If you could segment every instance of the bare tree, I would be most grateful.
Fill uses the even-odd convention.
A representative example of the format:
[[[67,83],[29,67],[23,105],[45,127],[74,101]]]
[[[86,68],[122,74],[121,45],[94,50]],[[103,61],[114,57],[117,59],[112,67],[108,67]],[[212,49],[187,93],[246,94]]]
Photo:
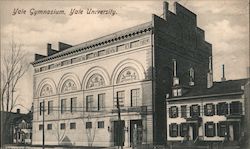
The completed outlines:
[[[28,69],[29,68],[29,64],[27,60],[27,55],[22,49],[22,44],[18,44],[12,39],[11,43],[10,44],[9,49],[7,49],[3,52],[1,53],[3,54],[1,58],[1,111],[11,112],[15,106],[17,101],[19,97],[19,95],[14,95],[17,90],[17,85],[20,80]]]

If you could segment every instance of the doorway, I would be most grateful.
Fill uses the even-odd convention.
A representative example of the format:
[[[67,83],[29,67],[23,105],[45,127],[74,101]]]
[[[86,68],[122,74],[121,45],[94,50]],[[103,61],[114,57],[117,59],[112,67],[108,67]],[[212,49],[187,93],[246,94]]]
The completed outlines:
[[[124,146],[124,141],[125,137],[124,136],[125,134],[124,129],[125,125],[125,121],[123,120],[119,121],[114,121],[113,124],[114,128],[113,126],[114,129],[113,134],[114,146]]]
[[[130,120],[130,145],[133,147],[135,147],[142,144],[143,131],[142,120]]]

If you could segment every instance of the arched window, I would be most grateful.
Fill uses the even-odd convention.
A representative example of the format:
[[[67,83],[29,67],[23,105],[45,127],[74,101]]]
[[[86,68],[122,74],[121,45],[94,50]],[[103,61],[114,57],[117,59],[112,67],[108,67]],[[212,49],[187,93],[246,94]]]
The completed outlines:
[[[52,86],[48,84],[45,84],[42,88],[40,94],[40,96],[48,96],[52,94],[53,94]]]
[[[127,68],[123,69],[119,75],[117,80],[117,84],[120,83],[131,82],[137,80],[139,80],[138,74],[136,70],[132,68]]]
[[[87,82],[87,86],[86,87],[87,89],[91,88],[95,88],[105,86],[105,82],[103,76],[102,76],[99,74],[95,74],[91,76]]]
[[[61,89],[62,93],[64,93],[69,92],[77,90],[77,89],[76,85],[74,81],[70,79],[67,80],[63,83],[62,90]]]

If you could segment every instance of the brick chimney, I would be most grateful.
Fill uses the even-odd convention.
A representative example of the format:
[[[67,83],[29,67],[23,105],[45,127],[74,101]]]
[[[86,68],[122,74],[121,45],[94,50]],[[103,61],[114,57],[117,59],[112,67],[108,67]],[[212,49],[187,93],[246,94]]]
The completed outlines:
[[[20,114],[20,109],[17,109],[16,112],[18,114]]]
[[[212,62],[212,56],[210,56],[209,59],[209,69],[207,75],[207,88],[211,88],[213,85],[213,75]]]
[[[163,4],[163,19],[166,20],[167,20],[168,10],[169,5],[168,2],[164,1]]]
[[[226,81],[225,72],[225,67],[223,63],[222,68],[222,76],[221,81]]]

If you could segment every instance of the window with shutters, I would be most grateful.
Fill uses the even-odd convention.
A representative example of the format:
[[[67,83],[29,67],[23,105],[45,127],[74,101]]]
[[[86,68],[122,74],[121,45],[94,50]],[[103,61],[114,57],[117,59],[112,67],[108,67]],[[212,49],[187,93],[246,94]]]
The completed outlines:
[[[186,118],[187,116],[187,106],[186,105],[182,105],[181,108],[181,116],[182,118]]]
[[[204,114],[207,116],[213,116],[215,113],[215,105],[211,103],[204,105]]]
[[[199,117],[200,115],[200,106],[198,105],[192,105],[190,108],[190,116],[193,117]]]
[[[187,123],[181,123],[180,126],[180,136],[183,137],[187,137],[189,134],[189,124]]]
[[[227,129],[229,129],[225,121],[220,121],[222,122],[217,123],[217,133],[218,131],[217,135],[220,137],[224,137],[228,135],[227,134],[229,130]]]
[[[217,110],[217,115],[227,115],[228,113],[228,103],[224,102],[220,102],[222,103],[218,103],[216,106]]]
[[[173,106],[169,108],[169,116],[170,118],[174,118],[178,117],[178,107],[174,106]]]
[[[169,125],[169,131],[170,137],[177,137],[178,135],[178,125],[179,124],[173,123]]]
[[[214,137],[215,135],[215,123],[211,122],[207,122],[206,124],[205,122],[205,136],[210,137]]]
[[[230,114],[233,115],[238,115],[242,114],[242,103],[238,101],[234,101],[230,103]]]

